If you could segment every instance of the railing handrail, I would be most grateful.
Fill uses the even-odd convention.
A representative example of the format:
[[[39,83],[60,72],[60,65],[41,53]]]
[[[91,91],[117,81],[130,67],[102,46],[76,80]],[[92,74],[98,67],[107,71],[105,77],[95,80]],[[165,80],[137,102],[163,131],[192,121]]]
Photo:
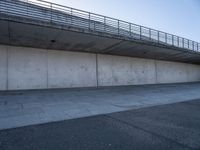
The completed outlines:
[[[97,22],[96,23],[92,29],[96,31],[98,26],[102,25],[103,23],[104,28],[109,29],[107,30],[103,29],[105,30],[100,29],[98,29],[107,33],[108,31],[113,33],[122,36],[122,35],[133,39],[138,36],[140,37],[140,40],[147,40],[148,37],[151,42],[156,42],[156,41],[161,44],[166,44],[169,46],[173,46],[177,47],[196,51],[200,51],[200,43],[172,34],[162,31],[147,27],[133,23],[114,18],[103,15],[98,14],[91,12],[78,9],[50,2],[43,0],[0,0],[0,2],[2,1],[10,3],[16,3],[21,2],[25,4],[37,5],[39,7],[43,8],[47,8],[51,10],[51,18],[50,19],[53,23],[53,21],[62,22],[63,20],[61,21],[52,17],[52,15],[56,15],[52,13],[52,11],[60,11],[61,18],[63,13],[65,13],[63,8],[69,9],[71,12],[71,17],[78,17],[75,19],[79,19],[84,26],[85,28],[88,21],[88,29],[89,28],[90,29],[92,24],[90,23],[95,22]],[[80,15],[82,13],[88,17],[87,20]],[[41,17],[41,14],[35,14],[37,18]],[[72,24],[72,20],[70,25],[79,25],[78,23],[76,24]],[[97,19],[101,19],[100,18],[104,20],[101,22]],[[72,13],[76,11],[77,15],[76,15]],[[97,18],[91,18],[91,16],[95,16]],[[53,9],[57,7],[56,6],[61,9]],[[32,11],[30,10],[26,10],[28,15],[28,11]],[[0,12],[1,14],[1,9]]]

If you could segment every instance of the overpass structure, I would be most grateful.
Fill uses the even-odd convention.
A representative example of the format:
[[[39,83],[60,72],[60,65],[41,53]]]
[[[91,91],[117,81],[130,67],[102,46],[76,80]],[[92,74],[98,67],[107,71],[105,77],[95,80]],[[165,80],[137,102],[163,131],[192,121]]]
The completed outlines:
[[[40,0],[0,0],[0,90],[34,89],[49,88],[86,87],[126,85],[167,83],[182,82],[195,82],[200,80],[200,43],[171,34],[109,17],[104,16],[56,4]]]

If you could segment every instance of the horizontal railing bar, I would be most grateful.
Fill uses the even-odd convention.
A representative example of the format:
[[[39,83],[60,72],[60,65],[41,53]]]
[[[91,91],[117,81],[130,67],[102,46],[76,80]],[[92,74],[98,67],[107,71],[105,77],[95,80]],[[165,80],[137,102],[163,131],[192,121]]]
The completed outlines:
[[[195,50],[199,51],[200,48],[199,43],[194,41],[161,31],[143,26],[128,22],[114,18],[105,16],[82,10],[49,2],[42,0],[23,0],[19,1],[9,0],[1,0],[0,13],[6,13],[19,16],[27,17],[36,18],[40,20],[45,20],[53,22],[59,23],[76,26],[80,27],[85,29],[86,28],[103,32],[111,33],[117,35],[123,35],[126,37],[135,39],[135,37],[145,40],[149,40],[153,42],[158,42],[162,44],[166,44],[170,46],[174,46],[182,48],[186,48],[191,50]]]

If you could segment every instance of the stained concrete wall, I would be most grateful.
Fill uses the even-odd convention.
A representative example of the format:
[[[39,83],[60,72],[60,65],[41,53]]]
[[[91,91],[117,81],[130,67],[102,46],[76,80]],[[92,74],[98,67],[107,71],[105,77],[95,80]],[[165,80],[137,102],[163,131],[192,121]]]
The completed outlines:
[[[200,66],[198,65],[193,65],[187,64],[188,76],[188,82],[191,82],[200,81]]]
[[[19,89],[38,89],[47,88],[47,81],[46,74],[47,70],[46,61],[47,57],[46,55],[46,51],[40,49],[36,49],[20,47],[9,47],[8,52],[8,89],[12,90]]]
[[[7,88],[7,70],[8,72],[7,68],[8,70],[7,63],[7,46],[0,46],[0,90],[6,90]]]
[[[157,64],[157,83],[172,83],[183,82],[187,82],[188,80],[188,70],[187,68],[188,64],[181,63],[177,63],[164,61],[157,61],[156,66]],[[194,65],[190,65],[191,67]]]
[[[62,51],[48,51],[48,87],[51,88],[55,88],[76,87],[88,87],[95,86],[97,85],[96,78],[96,56],[95,54],[83,53],[70,52]]]
[[[155,62],[154,60],[128,57],[117,56],[107,55],[98,55],[98,82],[100,86],[105,86],[124,85],[144,84],[154,84],[156,83],[156,79]]]
[[[168,83],[172,83],[191,82],[200,81],[200,65],[189,64],[176,62],[172,62],[155,60],[138,58],[126,57],[121,56],[103,55],[98,55],[98,73],[99,85],[102,86],[125,85],[145,84]]]
[[[189,64],[174,62],[161,61],[157,61],[157,83],[170,83],[185,82],[189,82],[200,81],[200,66],[198,65]]]
[[[162,83],[189,82],[200,81],[200,65],[196,65],[183,63],[163,61],[147,59],[128,57],[108,55],[84,53],[53,50],[38,49],[32,48],[8,46],[0,45],[0,90],[34,89],[49,88],[59,88],[82,87],[108,86],[123,85],[151,84]]]
[[[7,90],[30,89],[34,89],[57,88],[82,87],[88,87],[97,86],[96,71],[96,56],[95,54],[60,51],[48,50],[31,48],[8,46],[0,46],[0,90]]]

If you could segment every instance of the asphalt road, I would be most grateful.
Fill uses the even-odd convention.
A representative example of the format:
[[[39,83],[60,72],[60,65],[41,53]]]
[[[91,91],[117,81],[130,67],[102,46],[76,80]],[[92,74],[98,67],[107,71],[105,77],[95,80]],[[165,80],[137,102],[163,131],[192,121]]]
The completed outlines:
[[[110,114],[78,119],[70,120],[65,121],[25,127],[0,131],[0,150],[169,150],[200,150],[200,100],[194,100],[192,101],[146,108]]]

